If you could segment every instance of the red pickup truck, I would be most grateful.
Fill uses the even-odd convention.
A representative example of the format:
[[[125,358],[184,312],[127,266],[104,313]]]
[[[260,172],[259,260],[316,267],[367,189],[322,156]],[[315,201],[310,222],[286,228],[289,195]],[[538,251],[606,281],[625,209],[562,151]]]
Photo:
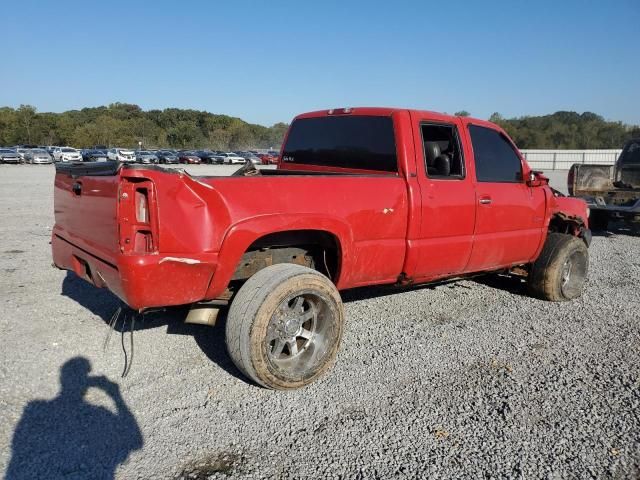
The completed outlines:
[[[379,284],[409,285],[486,272],[509,272],[526,277],[533,295],[555,302],[579,297],[587,272],[590,235],[586,202],[554,192],[542,174],[531,170],[509,137],[498,126],[485,121],[414,110],[382,108],[344,108],[302,114],[294,119],[285,139],[277,169],[256,171],[247,165],[231,177],[198,177],[161,167],[110,163],[57,164],[55,182],[55,224],[51,240],[55,266],[72,271],[97,287],[106,287],[136,311],[165,306],[189,304],[208,313],[230,303],[225,331],[228,350],[238,368],[257,383],[273,389],[297,388],[312,382],[330,367],[337,353],[344,322],[340,290]],[[215,316],[195,317],[207,323]]]

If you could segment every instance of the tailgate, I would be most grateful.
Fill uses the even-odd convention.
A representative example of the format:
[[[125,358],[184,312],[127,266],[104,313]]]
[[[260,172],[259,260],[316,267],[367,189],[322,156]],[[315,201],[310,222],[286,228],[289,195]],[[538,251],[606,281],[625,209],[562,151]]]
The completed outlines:
[[[593,165],[573,164],[568,175],[568,190],[570,195],[575,196],[595,195],[614,189],[613,176],[614,166],[610,165]]]
[[[112,263],[119,252],[118,200],[119,182],[120,176],[117,162],[103,162],[94,164],[57,164],[54,191],[54,203],[55,221],[54,234],[98,257]]]

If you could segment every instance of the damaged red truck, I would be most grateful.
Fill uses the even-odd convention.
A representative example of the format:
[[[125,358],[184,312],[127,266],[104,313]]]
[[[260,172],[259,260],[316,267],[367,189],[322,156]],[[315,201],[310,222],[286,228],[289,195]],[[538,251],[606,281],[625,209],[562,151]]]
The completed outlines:
[[[97,287],[106,287],[136,311],[181,304],[212,310],[229,303],[225,334],[228,351],[235,364],[248,377],[267,388],[296,389],[315,380],[329,368],[336,356],[345,321],[339,290],[382,284],[410,285],[486,272],[509,272],[526,278],[533,296],[553,301],[570,300],[581,295],[588,267],[589,228],[586,203],[563,196],[551,188],[543,175],[531,170],[505,132],[490,122],[423,111],[382,108],[356,108],[319,111],[296,116],[286,136],[277,169],[253,171],[248,166],[231,177],[196,177],[179,170],[111,162],[91,164],[58,164],[55,182],[55,225],[51,239],[55,266],[72,271]]]

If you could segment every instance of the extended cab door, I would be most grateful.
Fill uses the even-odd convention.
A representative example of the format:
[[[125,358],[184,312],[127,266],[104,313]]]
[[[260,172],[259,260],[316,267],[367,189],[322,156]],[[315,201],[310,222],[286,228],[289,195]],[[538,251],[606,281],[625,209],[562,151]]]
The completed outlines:
[[[419,228],[408,241],[412,269],[407,269],[406,273],[416,281],[424,281],[455,274],[463,272],[471,254],[475,220],[476,202],[473,178],[468,170],[462,144],[461,130],[462,124],[459,119],[428,113],[412,112],[412,123],[420,198],[421,219]]]
[[[465,133],[472,148],[475,165],[477,210],[472,254],[466,270],[470,272],[500,268],[529,262],[535,254],[542,239],[545,214],[545,197],[543,189],[528,186],[525,182],[525,165],[513,144],[504,133],[487,125],[478,125],[469,123]]]

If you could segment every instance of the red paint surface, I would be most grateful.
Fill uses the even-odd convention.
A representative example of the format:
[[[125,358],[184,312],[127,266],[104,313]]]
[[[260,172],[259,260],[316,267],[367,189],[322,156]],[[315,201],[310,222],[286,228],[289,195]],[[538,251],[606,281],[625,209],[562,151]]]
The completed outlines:
[[[476,183],[472,148],[466,126],[470,122],[502,131],[489,122],[428,112],[381,108],[356,108],[350,114],[393,116],[399,165],[398,174],[332,168],[332,172],[357,173],[362,175],[297,175],[238,177],[206,177],[198,178],[150,169],[121,169],[116,176],[74,178],[58,173],[55,182],[55,220],[52,242],[54,263],[61,268],[72,270],[99,287],[107,287],[135,309],[192,303],[222,295],[242,255],[253,242],[269,233],[296,230],[316,230],[331,233],[339,246],[339,271],[336,282],[339,289],[395,282],[401,274],[417,282],[479,271],[500,269],[533,261],[541,249],[551,216],[559,212],[586,222],[586,204],[580,200],[555,197],[547,184],[531,188],[525,183]],[[423,121],[453,123],[459,128],[467,175],[459,181],[430,179],[426,175],[419,125]],[[136,220],[135,192],[139,187],[147,190],[150,215],[148,223]],[[323,172],[327,168],[279,163],[278,169]],[[134,240],[150,234],[148,253]],[[326,111],[303,114],[298,118],[328,115]],[[72,186],[81,181],[82,195],[75,195]],[[531,170],[522,158],[524,179]],[[483,198],[491,198],[491,205],[480,204]]]

